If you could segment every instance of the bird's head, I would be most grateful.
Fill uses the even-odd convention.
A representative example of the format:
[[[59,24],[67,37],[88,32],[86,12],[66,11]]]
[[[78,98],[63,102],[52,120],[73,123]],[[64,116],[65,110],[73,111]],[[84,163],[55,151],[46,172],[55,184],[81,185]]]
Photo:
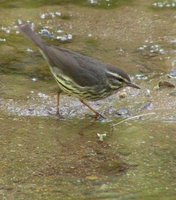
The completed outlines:
[[[132,83],[130,78],[123,70],[115,68],[116,67],[108,67],[106,72],[110,86],[112,89],[116,89],[127,86],[128,87],[132,87],[138,89],[139,89],[141,88],[137,85],[133,83]]]

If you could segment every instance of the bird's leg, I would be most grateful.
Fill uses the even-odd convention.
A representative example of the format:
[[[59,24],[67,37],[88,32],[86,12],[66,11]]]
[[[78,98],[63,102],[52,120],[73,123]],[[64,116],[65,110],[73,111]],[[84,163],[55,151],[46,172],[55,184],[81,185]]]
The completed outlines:
[[[92,111],[95,113],[95,117],[96,119],[101,118],[106,118],[104,116],[99,113],[86,103],[84,100],[80,99],[81,103],[82,103],[86,106]]]
[[[57,100],[57,108],[56,115],[61,116],[60,113],[60,96],[61,92],[59,90],[57,93],[57,98],[56,96]]]

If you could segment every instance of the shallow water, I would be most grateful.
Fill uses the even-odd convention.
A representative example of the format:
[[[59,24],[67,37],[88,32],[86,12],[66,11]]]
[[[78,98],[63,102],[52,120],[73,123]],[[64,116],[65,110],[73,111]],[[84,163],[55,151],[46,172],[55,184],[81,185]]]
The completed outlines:
[[[141,200],[174,200],[176,195],[176,153],[175,146],[176,138],[175,129],[176,113],[175,88],[167,85],[158,88],[158,82],[166,81],[174,85],[176,84],[175,75],[176,20],[175,8],[166,6],[160,7],[162,1],[140,1],[136,0],[118,4],[114,1],[108,1],[113,4],[108,7],[107,1],[96,1],[100,3],[92,5],[84,1],[78,1],[74,3],[70,1],[57,5],[37,4],[23,3],[19,1],[7,1],[0,4],[0,18],[1,22],[0,35],[0,149],[0,199],[65,199],[87,199],[114,199],[125,200],[130,199]],[[140,85],[141,90],[126,88],[121,92],[101,101],[90,103],[94,108],[106,116],[105,120],[94,120],[92,113],[73,97],[61,96],[61,112],[64,119],[60,119],[55,115],[56,109],[56,96],[57,86],[52,77],[46,64],[33,44],[18,33],[16,25],[18,19],[23,20],[29,20],[35,23],[37,31],[45,34],[44,39],[51,43],[63,46],[100,59],[105,62],[120,67],[130,74],[134,82]],[[43,32],[44,26],[47,31]]]

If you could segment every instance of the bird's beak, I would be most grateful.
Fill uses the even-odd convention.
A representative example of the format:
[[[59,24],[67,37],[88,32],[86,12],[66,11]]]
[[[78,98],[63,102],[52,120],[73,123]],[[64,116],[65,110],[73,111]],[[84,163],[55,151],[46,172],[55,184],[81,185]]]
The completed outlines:
[[[129,82],[128,81],[127,86],[132,87],[138,89],[139,89],[141,88],[137,85],[133,83]]]

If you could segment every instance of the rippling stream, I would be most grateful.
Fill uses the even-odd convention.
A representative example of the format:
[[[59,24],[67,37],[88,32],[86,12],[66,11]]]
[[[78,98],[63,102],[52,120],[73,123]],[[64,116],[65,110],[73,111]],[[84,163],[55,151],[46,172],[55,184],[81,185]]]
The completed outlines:
[[[0,153],[0,199],[6,200],[31,200],[36,199],[57,200],[133,200],[175,200],[176,192],[176,152],[175,148],[176,138],[176,88],[176,1],[172,0],[163,1],[159,0],[151,0],[147,1],[141,0],[102,0],[88,1],[84,0],[72,1],[39,1],[35,3],[29,0],[21,1],[7,1],[0,2]],[[140,85],[141,90],[126,88],[120,92],[100,101],[90,103],[93,107],[105,116],[105,120],[94,120],[91,112],[75,98],[62,95],[61,102],[61,112],[64,119],[59,119],[56,115],[56,98],[57,86],[51,75],[47,65],[37,48],[20,34],[16,23],[21,21],[27,21],[33,23],[37,32],[49,43],[71,49],[96,58],[125,70],[136,84]]]

